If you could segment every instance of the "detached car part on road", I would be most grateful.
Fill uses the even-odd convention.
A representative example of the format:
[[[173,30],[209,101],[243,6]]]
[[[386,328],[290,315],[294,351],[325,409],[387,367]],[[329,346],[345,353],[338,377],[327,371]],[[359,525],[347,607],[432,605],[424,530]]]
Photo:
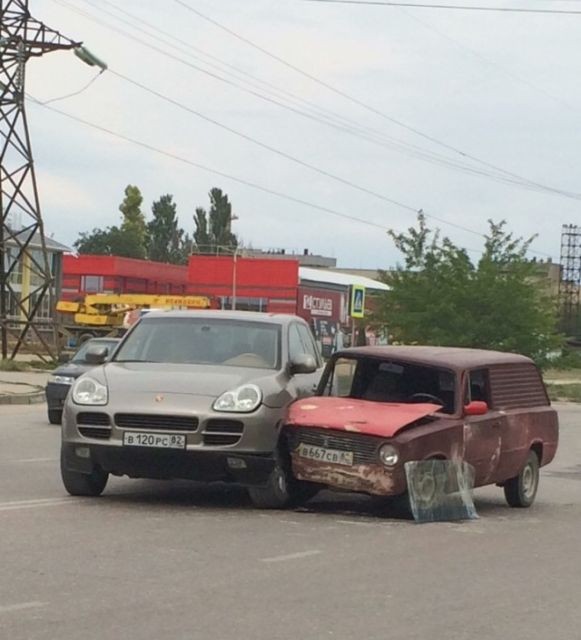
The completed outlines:
[[[244,312],[206,311],[172,311],[147,314],[129,332],[111,360],[77,380],[67,398],[63,420],[61,468],[65,487],[72,495],[98,495],[104,490],[109,473],[139,478],[184,479],[232,482],[247,486],[254,503],[261,507],[281,507],[308,494],[310,486],[294,480],[290,474],[290,461],[278,447],[287,405],[297,398],[314,395],[324,366],[306,321],[294,316]],[[103,362],[104,354],[89,352],[89,359]]]
[[[107,349],[107,358],[111,355],[121,340],[117,338],[96,338],[85,341],[69,362],[64,363],[52,372],[45,390],[47,402],[48,419],[51,424],[61,424],[64,403],[69,391],[74,382],[82,375],[91,369],[96,365],[87,362],[86,355],[90,349],[99,348]]]
[[[315,398],[295,402],[290,408],[285,431],[292,460],[293,473],[297,479],[330,488],[384,496],[407,497],[405,463],[426,460],[448,460],[473,466],[475,487],[493,484],[502,485],[509,506],[529,507],[537,494],[540,467],[553,461],[558,445],[558,418],[550,403],[539,371],[530,359],[519,355],[479,350],[431,347],[361,347],[337,353],[328,364]],[[417,486],[434,495],[447,489],[438,486],[438,477],[417,478]],[[423,495],[424,503],[431,496]]]

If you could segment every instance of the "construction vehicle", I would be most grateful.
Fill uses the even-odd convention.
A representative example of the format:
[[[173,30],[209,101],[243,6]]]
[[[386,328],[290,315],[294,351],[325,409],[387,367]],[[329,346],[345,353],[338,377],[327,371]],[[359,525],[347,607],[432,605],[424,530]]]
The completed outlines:
[[[81,302],[60,300],[57,304],[56,310],[61,316],[61,323],[65,334],[68,338],[68,346],[76,347],[92,337],[115,336],[122,335],[139,317],[145,310],[162,309],[210,309],[216,306],[212,298],[204,296],[132,294],[103,294],[87,294]]]

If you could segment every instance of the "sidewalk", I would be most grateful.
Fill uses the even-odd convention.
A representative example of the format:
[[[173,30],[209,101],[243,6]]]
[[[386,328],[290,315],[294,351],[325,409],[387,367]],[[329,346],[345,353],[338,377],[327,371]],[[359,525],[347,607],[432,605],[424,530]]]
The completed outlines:
[[[45,396],[44,389],[49,378],[51,372],[41,371],[34,371],[16,372],[0,371],[0,405],[13,404],[28,404],[41,403],[45,401]]]

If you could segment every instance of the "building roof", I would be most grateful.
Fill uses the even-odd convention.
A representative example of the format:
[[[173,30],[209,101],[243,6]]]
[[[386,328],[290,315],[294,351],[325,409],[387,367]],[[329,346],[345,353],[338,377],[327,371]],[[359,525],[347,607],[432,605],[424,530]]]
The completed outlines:
[[[362,276],[343,273],[326,269],[317,269],[306,267],[299,267],[299,276],[301,281],[306,281],[320,283],[332,284],[347,287],[354,285],[361,285],[370,290],[381,291],[389,291],[390,287],[384,283]]]
[[[357,347],[343,350],[339,353],[346,355],[355,355],[376,357],[429,365],[439,366],[454,369],[462,369],[503,364],[532,364],[532,360],[525,356],[517,354],[497,351],[451,347],[423,346],[370,346],[368,347]]]
[[[72,249],[65,245],[49,237],[45,236],[45,245],[48,250],[57,253],[71,253]],[[39,232],[35,232],[32,237],[29,246],[36,248],[41,247],[41,237]],[[20,240],[21,242],[25,242],[28,236],[29,231],[23,229],[19,231],[11,231],[15,237],[22,236]],[[16,243],[8,236],[7,241],[8,245],[16,246]]]

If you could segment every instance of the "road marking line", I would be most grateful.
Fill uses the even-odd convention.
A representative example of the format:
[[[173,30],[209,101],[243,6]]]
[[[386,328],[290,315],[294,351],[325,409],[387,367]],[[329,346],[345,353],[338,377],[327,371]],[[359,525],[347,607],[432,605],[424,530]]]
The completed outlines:
[[[287,561],[299,559],[316,555],[323,553],[318,550],[308,550],[310,551],[299,552],[291,554],[284,555],[266,558],[262,558],[261,561],[270,563]]]
[[[27,509],[32,508],[56,506],[78,502],[69,498],[51,498],[49,499],[42,499],[19,501],[0,503],[0,512],[19,509]]]
[[[56,462],[59,460],[56,458],[32,458],[28,459],[23,459],[9,460],[6,462],[21,463],[28,463],[51,462]]]
[[[0,606],[0,614],[13,612],[20,611],[27,609],[38,608],[47,606],[50,603],[33,601],[34,602],[29,602],[10,605],[4,606]]]

